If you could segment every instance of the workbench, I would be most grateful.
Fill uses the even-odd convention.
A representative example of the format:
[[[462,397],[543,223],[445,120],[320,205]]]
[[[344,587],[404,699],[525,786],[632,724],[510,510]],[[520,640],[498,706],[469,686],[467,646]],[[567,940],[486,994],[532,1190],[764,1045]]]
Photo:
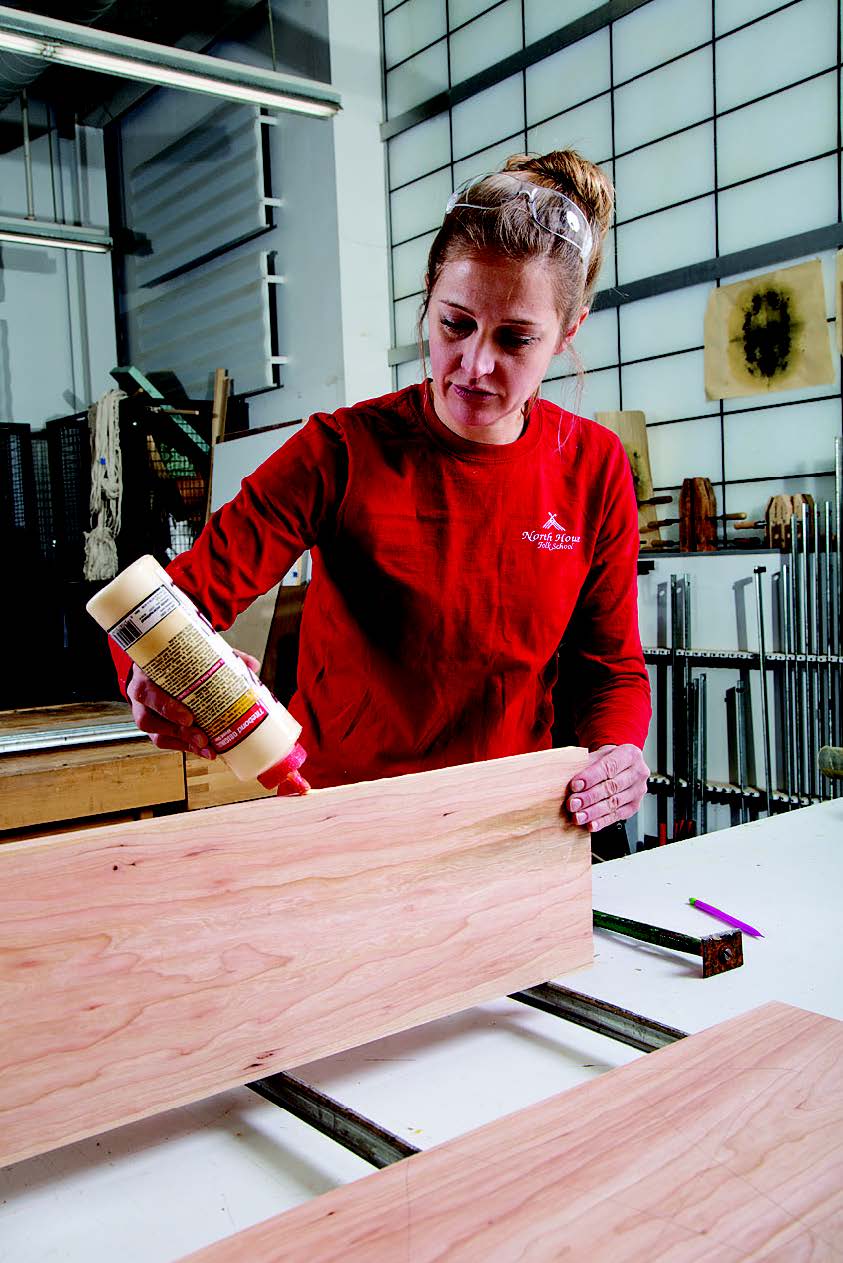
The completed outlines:
[[[150,815],[157,810],[192,810],[264,797],[273,794],[254,781],[240,782],[221,760],[206,760],[195,755],[157,748],[135,727],[126,703],[105,701],[0,712],[0,842],[44,831],[45,826],[73,828]]]
[[[242,1087],[16,1164],[0,1172],[0,1259],[14,1263],[83,1262],[164,1263],[372,1171],[368,1164]],[[744,967],[711,978],[701,979],[699,962],[673,952],[596,930],[594,964],[564,978],[565,985],[694,1033],[773,998],[843,1019],[838,903],[843,875],[843,803],[830,802],[597,866],[593,873],[595,907],[700,936],[719,927],[687,904],[691,894],[725,908],[763,930],[764,939],[744,938]],[[298,1069],[297,1075],[424,1149],[644,1056],[621,1044],[504,998]]]

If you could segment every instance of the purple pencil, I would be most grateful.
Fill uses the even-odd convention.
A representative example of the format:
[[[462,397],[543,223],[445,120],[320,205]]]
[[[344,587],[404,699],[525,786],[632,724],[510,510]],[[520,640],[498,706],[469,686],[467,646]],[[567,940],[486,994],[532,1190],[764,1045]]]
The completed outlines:
[[[761,931],[713,906],[693,897],[689,897],[689,903],[698,909],[754,937],[764,937]]]

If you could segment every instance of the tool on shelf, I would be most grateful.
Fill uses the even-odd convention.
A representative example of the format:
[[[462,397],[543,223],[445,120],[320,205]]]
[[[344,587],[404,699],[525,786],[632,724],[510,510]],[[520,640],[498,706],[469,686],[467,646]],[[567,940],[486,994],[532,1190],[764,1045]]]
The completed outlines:
[[[808,494],[797,493],[792,495],[779,494],[772,497],[768,502],[764,518],[753,521],[744,520],[746,515],[735,521],[734,527],[735,531],[760,530],[764,531],[764,542],[767,547],[787,551],[791,548],[791,518],[795,515],[801,518],[803,507],[807,505],[810,513],[814,510],[814,499]]]
[[[692,647],[691,610],[692,576],[671,573],[667,590],[669,631],[661,644],[644,648],[645,661],[657,671],[657,767],[648,784],[657,801],[657,840],[660,845],[707,831],[709,805],[729,806],[735,823],[843,796],[841,765],[843,745],[843,558],[841,551],[843,512],[843,436],[835,438],[833,498],[816,500],[806,493],[771,497],[763,523],[768,540],[784,551],[776,570],[769,563],[753,568],[757,648],[711,649]],[[725,690],[729,766],[727,782],[708,780],[707,679],[701,667],[739,671],[738,679]],[[727,514],[738,532],[761,526],[739,514]],[[693,486],[705,480],[686,480],[686,505],[691,501]],[[758,688],[749,685],[754,671],[759,671]],[[771,604],[765,611],[767,583]]]
[[[819,752],[818,761],[819,770],[822,775],[830,778],[843,779],[843,747],[837,746],[823,746]]]
[[[680,493],[679,502],[680,549],[684,551],[707,552],[716,550],[717,542],[717,507],[713,486],[708,478],[697,478],[684,479]]]

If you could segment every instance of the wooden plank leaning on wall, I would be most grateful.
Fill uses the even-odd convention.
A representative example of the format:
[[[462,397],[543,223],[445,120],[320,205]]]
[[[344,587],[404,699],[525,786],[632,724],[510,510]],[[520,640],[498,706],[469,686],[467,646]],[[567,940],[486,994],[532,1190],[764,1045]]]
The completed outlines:
[[[333,1191],[189,1256],[183,1263],[301,1263],[392,1263],[399,1259],[472,1263],[476,1260],[612,1259],[613,1263],[639,1263],[646,1259],[684,1263],[718,1260],[839,1258],[843,1212],[843,1023],[778,1003],[766,1005],[669,1046],[580,1086]]]
[[[588,758],[585,750],[569,748],[313,792],[302,798],[268,799],[0,847],[0,918],[6,950],[0,956],[0,1159],[1,1165],[470,1006],[589,964],[592,957],[590,837],[561,811],[564,788]]]

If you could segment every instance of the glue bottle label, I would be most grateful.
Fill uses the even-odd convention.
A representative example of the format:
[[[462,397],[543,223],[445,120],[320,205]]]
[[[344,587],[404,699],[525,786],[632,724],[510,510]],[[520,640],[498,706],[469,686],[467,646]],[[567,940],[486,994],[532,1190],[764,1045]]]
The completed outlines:
[[[143,669],[151,680],[190,709],[198,726],[202,728],[217,754],[235,747],[267,717],[268,709],[261,696],[265,689],[240,658],[219,637],[208,638],[209,623],[191,601],[167,584],[162,584],[110,629],[109,633],[122,648],[140,650],[138,642],[178,608],[184,619],[182,629],[169,637],[160,649],[147,658],[143,655]]]
[[[120,647],[127,651],[140,638],[159,623],[180,604],[171,587],[162,585],[136,606],[113,627],[109,630],[109,634],[113,637]]]

